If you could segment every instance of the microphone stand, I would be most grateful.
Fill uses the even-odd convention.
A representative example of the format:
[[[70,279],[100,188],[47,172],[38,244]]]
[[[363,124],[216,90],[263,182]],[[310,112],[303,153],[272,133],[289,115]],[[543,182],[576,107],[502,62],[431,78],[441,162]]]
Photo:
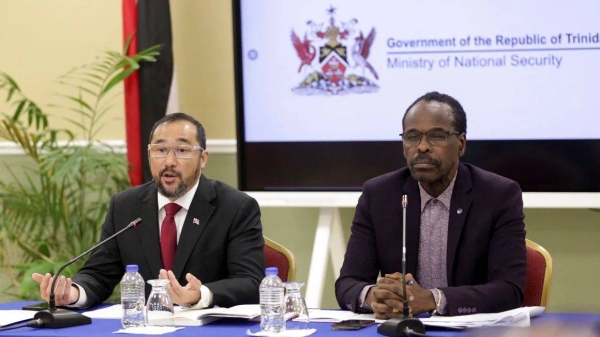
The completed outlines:
[[[142,220],[141,218],[137,218],[137,219],[128,224],[126,227],[69,261],[59,269],[54,278],[51,287],[51,291],[49,297],[49,308],[38,312],[34,315],[34,319],[41,319],[42,322],[41,327],[52,328],[59,328],[75,326],[87,324],[91,324],[91,318],[69,310],[56,307],[55,300],[55,286],[60,273],[67,267],[92,251],[101,246],[108,241],[119,235],[126,230],[132,227],[136,227]]]
[[[383,323],[378,328],[378,333],[387,336],[396,337],[405,336],[409,336],[414,333],[417,334],[424,334],[426,333],[424,325],[418,318],[410,317],[410,309],[408,303],[406,288],[406,221],[407,195],[403,195],[402,199],[403,215],[403,229],[402,274],[403,302],[403,317],[390,319]]]

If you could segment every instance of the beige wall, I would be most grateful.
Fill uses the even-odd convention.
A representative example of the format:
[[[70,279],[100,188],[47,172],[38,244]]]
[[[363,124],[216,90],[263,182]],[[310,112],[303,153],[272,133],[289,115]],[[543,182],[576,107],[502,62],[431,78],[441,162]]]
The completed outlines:
[[[57,109],[45,109],[49,103],[57,103],[58,99],[53,95],[59,89],[54,81],[60,76],[75,67],[90,62],[103,50],[121,50],[121,0],[87,0],[83,1],[69,0],[0,0],[0,70],[9,74],[19,83],[23,92],[46,111],[56,115],[50,122],[58,128],[66,128],[70,125],[60,117],[70,116]],[[99,139],[124,139],[124,131],[122,94],[116,101],[116,107],[107,120],[115,120],[99,135]],[[6,106],[4,92],[0,98],[0,112],[12,113],[12,109]]]
[[[233,72],[233,48],[231,6],[231,1],[214,1],[176,0],[171,2],[172,9],[174,54],[179,78],[181,110],[199,118],[207,130],[207,137],[211,139],[230,139],[236,137],[235,128],[235,116]]]
[[[42,104],[52,101],[52,80],[76,65],[87,62],[104,49],[119,49],[121,41],[121,0],[0,0],[0,69],[14,76],[33,99],[37,97]],[[230,139],[235,137],[231,13],[230,1],[188,0],[172,0],[175,58],[179,75],[182,110],[199,118],[207,126],[209,139]],[[527,209],[526,214],[528,237],[548,249],[554,258],[554,279],[549,307],[551,311],[584,311],[600,313],[600,303],[595,291],[600,272],[600,213],[590,210],[544,209]],[[309,208],[262,208],[264,233],[292,250],[296,254],[298,265],[297,280],[307,280],[318,210]],[[236,186],[236,157],[231,154],[212,154],[206,172],[209,177],[222,180]],[[101,139],[123,139],[124,128],[122,119],[99,134]],[[337,307],[333,294],[333,273],[329,270],[323,307]],[[348,237],[353,209],[342,209],[344,233]],[[120,119],[123,112],[122,105],[118,103],[110,118]],[[11,164],[19,159],[13,156],[0,155],[0,162]],[[10,111],[4,106],[0,105],[0,112]],[[8,179],[1,170],[0,179]],[[0,274],[0,289],[4,285]]]
[[[76,66],[90,62],[104,50],[122,50],[122,29],[121,0],[0,0],[0,70],[9,74],[17,81],[27,96],[43,107],[58,101],[54,94],[59,88],[54,81],[60,76]],[[175,62],[177,67],[181,110],[198,118],[205,125],[210,139],[228,139],[235,138],[232,28],[230,1],[173,0],[172,4],[173,38]],[[106,118],[113,121],[99,133],[99,138],[106,140],[124,140],[124,132],[122,87],[114,108]],[[51,121],[58,128],[69,127],[69,123],[60,118],[70,116],[62,110],[47,110],[58,116]],[[4,104],[4,97],[0,97],[0,112],[11,113],[12,109]]]

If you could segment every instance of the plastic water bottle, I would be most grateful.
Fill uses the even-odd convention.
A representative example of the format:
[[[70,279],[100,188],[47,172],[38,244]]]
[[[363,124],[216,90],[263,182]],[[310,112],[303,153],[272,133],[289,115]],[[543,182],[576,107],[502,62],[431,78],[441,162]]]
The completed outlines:
[[[145,323],[144,313],[145,301],[145,283],[142,277],[138,272],[138,265],[126,265],[126,272],[123,277],[120,284],[121,288],[122,319],[121,321],[124,328],[133,327],[143,327]]]
[[[262,281],[259,288],[260,294],[261,322],[261,331],[280,332],[285,330],[285,325],[284,316],[285,312],[284,299],[284,290],[285,288],[282,281],[278,276],[278,269],[274,267],[266,268],[266,276]]]

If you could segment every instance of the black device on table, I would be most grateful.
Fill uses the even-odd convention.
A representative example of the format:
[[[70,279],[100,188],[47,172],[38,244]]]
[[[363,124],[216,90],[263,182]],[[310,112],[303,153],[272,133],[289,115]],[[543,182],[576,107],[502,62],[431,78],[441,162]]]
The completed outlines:
[[[37,311],[48,309],[48,302],[38,302],[40,303],[29,304],[31,305],[26,305],[22,307],[22,310],[26,310]]]
[[[334,323],[331,326],[333,330],[358,330],[373,324],[376,322],[373,320],[364,320],[352,319],[350,320],[345,320],[340,322]]]

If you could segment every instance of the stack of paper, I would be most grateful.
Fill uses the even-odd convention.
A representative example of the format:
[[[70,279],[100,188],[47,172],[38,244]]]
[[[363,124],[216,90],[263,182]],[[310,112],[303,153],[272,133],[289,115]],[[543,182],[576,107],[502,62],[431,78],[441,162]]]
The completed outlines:
[[[476,314],[450,317],[448,316],[434,316],[420,320],[427,326],[431,326],[461,329],[468,328],[494,326],[505,326],[528,327],[530,324],[530,309],[526,307],[523,307],[499,313],[489,314]]]
[[[466,320],[462,321],[451,319],[438,319],[437,317],[431,320],[429,318],[421,319],[424,325],[430,327],[446,328],[451,329],[458,329],[460,330],[468,328],[475,328],[491,326],[501,326],[505,325],[512,326],[528,327],[530,323],[528,318],[523,317],[519,317],[518,320],[511,318],[504,320],[487,319],[477,320]]]
[[[434,316],[420,319],[427,326],[461,329],[476,327],[493,326],[518,326],[525,327],[530,325],[530,317],[534,317],[544,312],[544,307],[524,307],[503,312],[491,314],[477,314],[457,316]],[[376,320],[372,314],[357,314],[349,311],[339,310],[331,310],[309,309],[310,322],[337,322],[350,319],[374,320],[378,323],[382,323],[386,320]]]

